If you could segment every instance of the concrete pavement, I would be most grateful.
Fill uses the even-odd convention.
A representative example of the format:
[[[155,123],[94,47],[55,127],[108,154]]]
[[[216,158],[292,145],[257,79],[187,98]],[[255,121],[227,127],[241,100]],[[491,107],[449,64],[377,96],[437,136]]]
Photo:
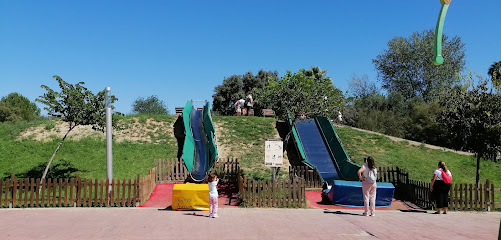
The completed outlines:
[[[219,209],[220,218],[215,219],[206,217],[207,212],[186,211],[182,212],[159,209],[143,208],[52,208],[47,209],[0,209],[0,239],[218,239],[369,239],[437,239],[438,235],[446,236],[446,239],[497,239],[501,213],[469,212],[451,212],[446,215],[436,215],[422,212],[378,211],[375,217],[361,217],[361,210],[315,209],[287,209],[225,208]]]

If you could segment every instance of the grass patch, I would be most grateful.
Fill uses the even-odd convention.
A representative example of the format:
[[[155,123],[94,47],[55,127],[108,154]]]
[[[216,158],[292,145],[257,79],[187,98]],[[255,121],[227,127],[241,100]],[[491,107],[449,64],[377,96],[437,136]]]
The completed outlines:
[[[433,176],[433,172],[437,167],[439,161],[444,161],[452,173],[454,183],[475,183],[476,171],[476,158],[473,156],[463,155],[452,152],[427,148],[423,145],[411,145],[406,141],[396,142],[387,137],[363,132],[347,127],[341,127],[336,130],[346,150],[350,156],[352,161],[359,164],[363,164],[363,158],[369,155],[374,157],[377,166],[397,166],[404,169],[409,172],[410,179],[427,182],[431,182]],[[498,188],[501,187],[501,164],[491,161],[481,160],[480,165],[480,182],[484,184],[487,178]],[[497,191],[496,200],[501,203],[501,193]]]
[[[220,124],[224,129],[224,133],[218,133],[218,142],[229,146],[231,150],[228,157],[235,157],[239,159],[240,165],[246,175],[249,178],[266,180],[271,179],[272,173],[271,168],[264,166],[264,141],[269,138],[274,138],[277,133],[275,127],[275,119],[271,118],[253,117],[234,117],[214,116],[213,120],[216,124]],[[283,169],[282,167],[279,177],[285,179],[288,177],[288,169]]]

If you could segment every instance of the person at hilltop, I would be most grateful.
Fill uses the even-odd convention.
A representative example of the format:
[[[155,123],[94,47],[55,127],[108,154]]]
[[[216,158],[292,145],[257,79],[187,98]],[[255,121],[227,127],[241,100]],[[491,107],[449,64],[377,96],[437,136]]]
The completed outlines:
[[[253,103],[252,93],[250,91],[246,97],[244,105],[245,105],[246,110],[246,114],[244,115],[249,116],[250,116],[251,112],[250,112],[252,108],[253,110],[253,105],[254,101]]]
[[[212,173],[210,173],[208,178],[209,194],[209,205],[210,203],[209,210],[209,216],[207,217],[217,218],[219,217],[217,213],[218,207],[218,196],[217,185],[219,181],[216,174]]]
[[[370,216],[375,216],[375,210],[376,194],[377,186],[376,182],[377,176],[377,170],[374,159],[374,158],[370,156],[364,159],[365,164],[358,170],[358,175],[362,183],[362,187],[364,203],[364,211],[363,215],[368,216],[370,209]]]
[[[438,169],[434,170],[434,175],[432,179],[430,187],[430,191],[434,193],[436,202],[437,210],[434,214],[440,214],[443,208],[443,214],[447,214],[448,208],[448,200],[449,196],[448,196],[450,188],[450,182],[452,175],[448,169],[443,161],[439,161],[438,165]],[[448,178],[448,183],[446,182]]]
[[[244,108],[245,101],[244,99],[240,99],[236,101],[233,106],[235,107],[236,114],[237,116],[241,116],[242,110],[242,108]]]

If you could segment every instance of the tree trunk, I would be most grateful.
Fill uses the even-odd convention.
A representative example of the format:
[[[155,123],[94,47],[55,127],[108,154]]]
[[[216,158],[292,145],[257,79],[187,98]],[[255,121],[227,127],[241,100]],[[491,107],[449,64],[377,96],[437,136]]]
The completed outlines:
[[[47,174],[51,164],[56,154],[60,148],[63,143],[65,139],[68,136],[69,132],[75,127],[71,128],[70,128],[66,134],[64,136],[58,145],[56,149],[50,159],[45,169],[41,179],[41,184],[43,180],[43,178],[44,180]]]
[[[476,175],[476,183],[477,187],[479,185],[480,169],[480,155],[477,155],[477,160]]]

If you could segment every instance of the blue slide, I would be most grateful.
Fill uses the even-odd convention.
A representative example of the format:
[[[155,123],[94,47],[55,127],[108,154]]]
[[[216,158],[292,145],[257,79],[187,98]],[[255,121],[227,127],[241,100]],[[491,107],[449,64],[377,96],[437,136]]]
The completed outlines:
[[[317,117],[316,118],[297,120],[293,121],[289,119],[291,125],[293,137],[296,146],[300,157],[305,164],[311,167],[315,167],[327,187],[324,191],[327,195],[331,203],[339,205],[360,207],[363,206],[362,189],[361,191],[362,184],[359,180],[357,172],[361,166],[350,161],[350,159],[337,134],[333,125],[327,117]],[[391,205],[393,195],[394,187],[391,183],[384,183],[378,182],[378,186],[376,204],[377,207],[386,207]]]
[[[215,130],[210,114],[210,107],[208,102],[202,109],[196,109],[191,101],[188,101],[182,113],[185,136],[182,152],[182,159],[186,167],[190,173],[191,178],[196,181],[203,181],[209,172],[218,156],[216,143]]]
[[[298,135],[304,151],[305,156],[309,164],[315,166],[323,179],[325,181],[330,185],[336,180],[341,179],[338,173],[338,168],[336,165],[334,158],[330,152],[329,147],[325,142],[322,136],[321,129],[316,120],[314,119],[307,119],[305,120],[296,120],[296,124],[295,124]]]

